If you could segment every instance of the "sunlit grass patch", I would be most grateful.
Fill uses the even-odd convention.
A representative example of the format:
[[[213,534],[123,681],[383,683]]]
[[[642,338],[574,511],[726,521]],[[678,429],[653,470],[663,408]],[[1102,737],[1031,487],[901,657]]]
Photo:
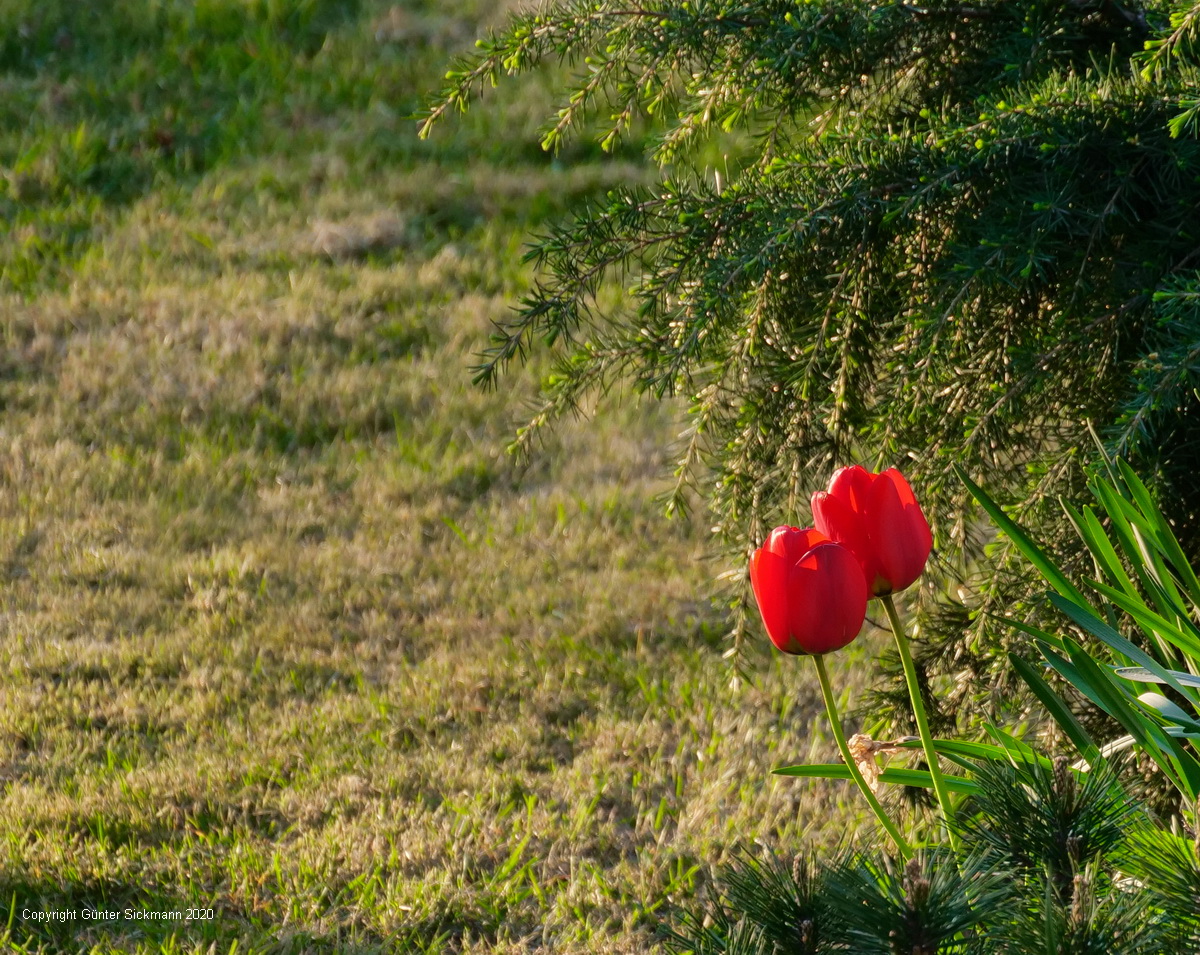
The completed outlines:
[[[506,96],[437,143],[418,144],[408,116],[453,49],[496,12],[489,6],[224,2],[125,2],[100,15],[74,3],[10,3],[0,20],[0,209],[10,227],[1,239],[0,468],[0,921],[5,945],[52,952],[241,952],[643,952],[670,906],[696,892],[710,863],[736,842],[785,841],[854,817],[835,790],[769,778],[770,766],[833,750],[811,724],[819,704],[805,667],[763,656],[755,683],[732,689],[702,515],[668,522],[656,499],[678,438],[678,408],[670,403],[608,406],[589,429],[564,429],[527,462],[504,453],[545,369],[536,365],[497,393],[471,387],[469,365],[531,278],[521,259],[525,235],[577,200],[650,175],[631,160],[580,151],[554,159],[528,147],[548,103]],[[214,908],[213,922],[40,922],[23,912],[82,907]]]

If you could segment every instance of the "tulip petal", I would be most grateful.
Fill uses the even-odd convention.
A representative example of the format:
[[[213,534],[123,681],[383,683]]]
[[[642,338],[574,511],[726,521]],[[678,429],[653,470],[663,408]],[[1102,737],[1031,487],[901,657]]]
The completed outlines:
[[[826,541],[827,537],[814,528],[803,529],[787,526],[781,526],[776,528],[769,534],[763,549],[784,558],[790,566],[796,563],[810,550],[819,543]]]
[[[788,611],[790,635],[789,645],[779,647],[789,653],[821,654],[835,651],[853,641],[861,629],[865,616],[868,592],[861,566],[848,549],[832,541],[817,545],[790,570],[788,581]]]
[[[785,651],[790,642],[787,588],[790,568],[794,566],[782,557],[761,547],[756,550],[750,561],[750,572],[752,587],[765,628],[772,642]]]
[[[845,503],[854,512],[862,516],[867,509],[873,484],[877,476],[859,465],[854,465],[841,468],[834,472],[829,485],[829,494]]]
[[[889,591],[902,590],[911,585],[923,571],[932,548],[932,533],[911,489],[899,471],[893,468],[879,474],[873,485],[871,501],[868,510],[868,532],[879,562],[880,573],[890,586]]]
[[[875,555],[865,520],[842,499],[832,493],[817,491],[812,497],[812,513],[817,529],[829,539],[846,547],[860,563],[867,586],[873,590],[879,571],[879,562]],[[842,472],[851,470],[845,467]]]

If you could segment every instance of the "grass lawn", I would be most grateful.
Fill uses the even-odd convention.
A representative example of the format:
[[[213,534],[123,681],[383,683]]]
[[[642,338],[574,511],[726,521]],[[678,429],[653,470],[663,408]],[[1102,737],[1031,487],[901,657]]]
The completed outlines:
[[[469,365],[531,278],[520,257],[525,236],[580,198],[651,175],[633,151],[609,157],[583,143],[554,159],[538,150],[536,129],[553,108],[549,79],[515,85],[422,144],[410,114],[496,10],[483,0],[404,5],[306,0],[12,0],[0,7],[0,542],[0,943],[25,952],[644,952],[658,922],[701,889],[708,869],[740,842],[798,847],[802,835],[836,841],[861,815],[847,788],[767,776],[772,765],[833,756],[810,663],[752,652],[750,682],[731,688],[723,632],[703,518],[668,521],[654,498],[668,486],[681,409],[667,404],[609,403],[589,424],[567,424],[525,465],[504,453],[547,367],[537,361],[489,393],[471,386]],[[850,689],[869,678],[869,641],[838,657]]]

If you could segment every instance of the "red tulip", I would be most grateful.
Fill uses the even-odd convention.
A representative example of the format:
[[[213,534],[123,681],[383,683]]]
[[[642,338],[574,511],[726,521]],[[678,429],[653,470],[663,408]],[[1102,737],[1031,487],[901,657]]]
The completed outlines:
[[[858,558],[871,593],[879,597],[911,586],[922,573],[932,548],[932,534],[913,492],[899,471],[893,468],[876,475],[858,465],[835,471],[828,492],[816,492],[812,499],[814,522],[822,534],[846,547]]]
[[[763,547],[756,550],[750,561],[751,582],[764,624],[773,643],[781,651],[793,654],[823,654],[839,649],[852,641],[861,629],[869,596],[860,565],[848,550],[811,528],[780,527],[772,531]]]

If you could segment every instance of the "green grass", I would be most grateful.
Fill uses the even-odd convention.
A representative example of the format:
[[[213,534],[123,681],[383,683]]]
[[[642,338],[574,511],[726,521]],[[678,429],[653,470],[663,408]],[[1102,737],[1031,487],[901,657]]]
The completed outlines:
[[[771,766],[833,755],[808,663],[758,655],[753,681],[732,688],[703,519],[666,521],[658,504],[681,424],[671,404],[612,403],[587,427],[566,427],[526,465],[503,452],[546,368],[535,364],[492,394],[470,387],[468,365],[531,278],[520,262],[523,237],[579,199],[649,175],[632,153],[607,158],[585,144],[555,159],[537,151],[536,127],[552,108],[549,79],[506,90],[425,144],[409,118],[457,50],[497,15],[492,4],[317,3],[313,0],[15,0],[0,7],[0,237],[0,631],[0,942],[26,952],[609,952],[646,951],[658,920],[699,891],[709,868],[740,842],[798,847],[802,834],[833,841],[861,812],[844,788],[768,777]],[[152,913],[212,908],[213,920],[84,920],[85,908]],[[861,686],[870,645],[846,653]],[[74,909],[75,922],[44,923],[35,914]]]

